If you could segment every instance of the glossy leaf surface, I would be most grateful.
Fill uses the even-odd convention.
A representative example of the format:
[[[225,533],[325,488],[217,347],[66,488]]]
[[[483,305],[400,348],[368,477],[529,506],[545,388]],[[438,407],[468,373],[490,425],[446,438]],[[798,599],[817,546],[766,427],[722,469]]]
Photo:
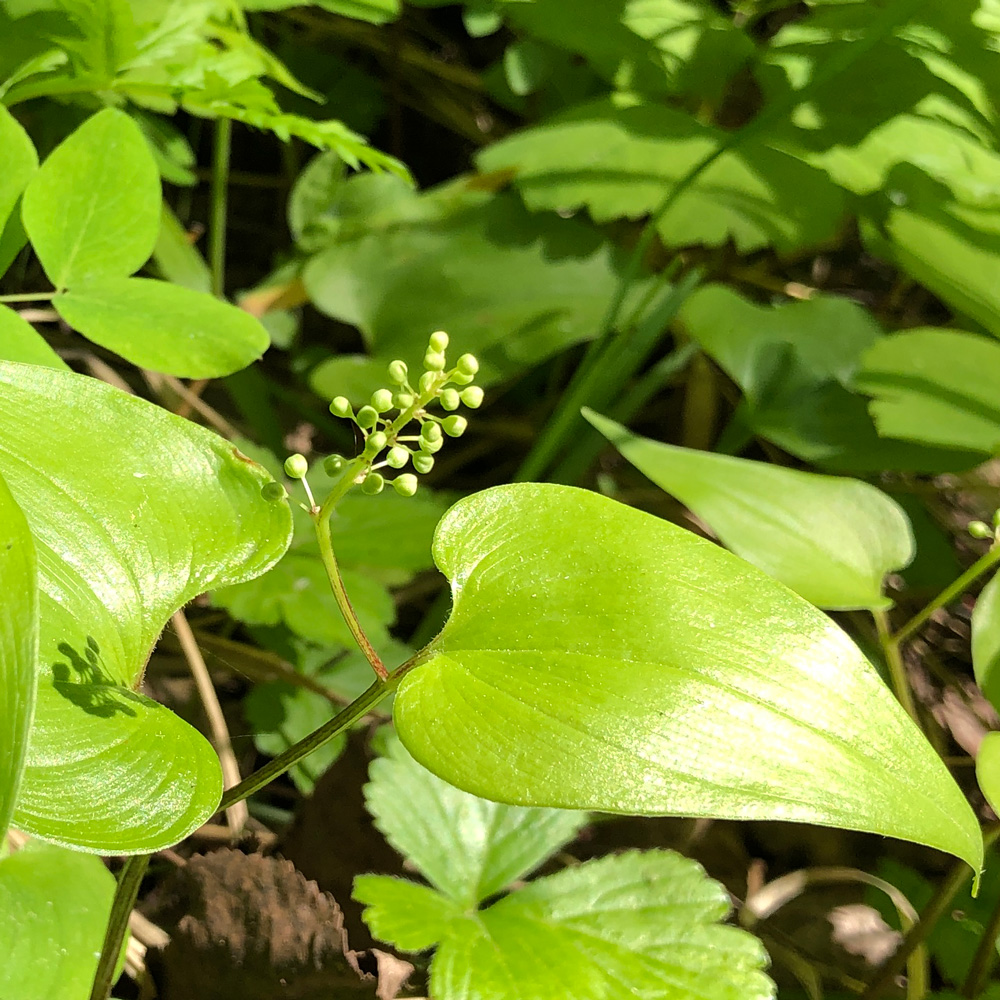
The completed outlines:
[[[91,281],[56,297],[53,304],[65,320],[87,337],[139,366],[181,377],[210,378],[231,374],[259,358],[270,344],[270,337],[258,320],[242,310],[205,293],[151,279],[125,277]]]
[[[856,385],[874,398],[869,405],[881,434],[935,444],[969,449],[991,454],[1000,450],[1000,403],[996,394],[1000,379],[1000,344],[981,336],[949,330],[923,328],[885,338],[865,352]]]
[[[774,985],[761,970],[767,959],[760,942],[743,930],[719,925],[731,908],[725,888],[708,878],[697,863],[668,851],[629,852],[586,863],[532,882],[484,910],[464,911],[430,899],[427,889],[384,877],[362,876],[355,881],[355,898],[370,905],[364,917],[375,934],[405,948],[440,941],[432,962],[430,992],[437,1000],[493,1000],[498,997],[540,1000],[569,996],[583,1000],[610,1000],[635,995],[654,1000],[763,1000],[774,996]]]
[[[635,435],[615,422],[585,409],[584,415],[628,460],[663,489],[672,494],[706,522],[730,550],[760,568],[818,607],[831,609],[886,608],[892,603],[881,593],[884,574],[905,567],[915,555],[910,523],[902,509],[885,493],[859,480],[819,475],[769,464],[668,445]]]
[[[61,289],[91,280],[126,276],[138,270],[151,254],[158,235],[160,215],[160,183],[155,161],[138,127],[124,112],[107,108],[88,119],[49,155],[24,193],[23,220],[33,246],[52,284]]]
[[[490,489],[459,502],[446,514],[435,536],[435,561],[452,582],[454,606],[447,624],[399,686],[393,711],[399,734],[414,757],[444,779],[478,795],[511,803],[629,813],[795,820],[881,833],[940,847],[978,866],[983,849],[977,820],[947,770],[857,648],[826,616],[760,571],[718,547],[666,522],[586,491],[552,485],[524,484]]]
[[[34,543],[26,520],[4,481],[0,477],[0,592],[3,596],[0,606],[0,841],[6,831],[12,815],[25,762],[28,737],[34,709],[38,659],[38,604],[37,563]]]
[[[115,880],[99,858],[36,842],[29,842],[22,850],[0,861],[0,964],[0,996],[20,1000],[88,1000],[115,889]]]
[[[974,673],[976,681],[985,696],[995,707],[1000,704],[1000,578],[995,573],[976,599],[971,621],[971,647]]]
[[[175,609],[207,589],[259,575],[277,560],[289,542],[290,515],[286,504],[268,504],[259,494],[267,474],[226,441],[153,405],[89,378],[39,367],[2,363],[0,367],[0,471],[28,519],[38,552],[40,585],[40,658],[42,674],[26,770],[14,822],[19,828],[46,838],[105,853],[155,850],[180,840],[215,811],[220,790],[219,764],[208,742],[173,713],[133,691],[161,629]]]
[[[588,819],[585,812],[512,806],[489,801],[463,791],[440,779],[414,760],[396,737],[391,737],[386,753],[370,766],[370,783],[364,788],[367,807],[388,842],[444,895],[467,910],[531,872],[555,851],[573,839]]]

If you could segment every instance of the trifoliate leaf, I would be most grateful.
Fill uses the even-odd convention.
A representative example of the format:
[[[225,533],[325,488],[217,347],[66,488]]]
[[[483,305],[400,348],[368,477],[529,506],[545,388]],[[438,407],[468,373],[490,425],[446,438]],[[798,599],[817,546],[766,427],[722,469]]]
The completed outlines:
[[[471,909],[461,914],[401,886],[394,880],[369,875],[356,879],[354,897],[370,906],[365,915],[375,933],[402,946],[426,945],[431,937],[441,935],[431,966],[430,994],[441,1000],[543,1000],[569,996],[583,1000],[613,1000],[625,996],[641,996],[653,1000],[761,1000],[775,996],[774,985],[762,971],[767,959],[760,942],[744,930],[719,925],[731,908],[725,888],[708,878],[697,863],[668,851],[631,852],[586,863],[532,882],[484,910]],[[418,908],[424,904],[424,922],[421,928]]]
[[[416,762],[394,736],[389,742],[385,754],[370,766],[371,781],[365,788],[366,804],[378,827],[390,844],[414,865],[443,895],[468,909],[529,873],[576,835],[589,818],[583,812],[510,806],[484,800],[446,783]]]

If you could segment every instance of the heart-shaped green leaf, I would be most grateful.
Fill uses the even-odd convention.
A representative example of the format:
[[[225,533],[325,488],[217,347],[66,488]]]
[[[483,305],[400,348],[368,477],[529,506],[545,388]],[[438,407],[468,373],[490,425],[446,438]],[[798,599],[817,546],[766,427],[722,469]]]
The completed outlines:
[[[150,257],[159,232],[161,194],[158,171],[153,156],[137,125],[123,112],[107,108],[88,119],[50,154],[25,190],[22,213],[24,225],[48,277],[59,290],[92,279],[124,277],[136,271]]]
[[[115,880],[100,859],[46,844],[30,841],[22,850],[0,862],[0,955],[0,997],[22,1000],[88,1000],[115,891]]]
[[[34,708],[38,657],[38,597],[36,552],[27,522],[4,481],[0,477],[0,594],[4,595],[0,603],[0,841],[11,819],[25,761],[28,736]]]
[[[56,297],[53,304],[65,320],[87,337],[139,366],[181,377],[212,378],[234,373],[260,357],[271,342],[261,322],[246,312],[213,296],[166,282],[140,278],[111,278],[88,282]]]
[[[458,787],[497,801],[627,813],[794,820],[885,834],[938,847],[979,866],[983,847],[976,817],[947,770],[855,645],[824,614],[743,560],[669,523],[587,491],[552,485],[522,484],[486,490],[456,503],[437,528],[434,559],[451,581],[455,605],[447,624],[399,686],[393,712],[402,741],[418,761]]]
[[[151,650],[168,617],[188,600],[210,588],[239,582],[266,571],[288,546],[291,527],[288,505],[267,503],[259,493],[269,476],[231,445],[202,428],[93,379],[34,366],[0,362],[0,471],[28,520],[38,553],[40,598],[40,661],[43,672],[15,825],[43,837],[103,853],[152,851],[181,839],[215,811],[220,791],[219,764],[207,740],[165,708],[133,692]]]
[[[881,592],[884,574],[908,565],[915,552],[909,521],[901,508],[880,490],[859,480],[815,474],[754,461],[663,444],[633,434],[619,424],[586,409],[583,415],[631,462],[661,488],[673,494],[711,527],[729,549],[774,577],[815,605],[828,609],[885,608],[892,604]]]

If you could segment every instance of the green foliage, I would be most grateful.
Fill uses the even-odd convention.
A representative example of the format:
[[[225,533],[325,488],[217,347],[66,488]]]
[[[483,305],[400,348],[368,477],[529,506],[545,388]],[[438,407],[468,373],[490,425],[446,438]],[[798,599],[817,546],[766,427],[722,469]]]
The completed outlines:
[[[286,506],[266,503],[259,495],[267,474],[223,440],[142,400],[83,377],[46,368],[0,363],[0,415],[5,441],[0,470],[25,515],[39,551],[39,660],[42,672],[25,773],[14,821],[19,828],[56,841],[104,853],[149,851],[174,843],[214,813],[221,788],[216,754],[203,737],[167,709],[133,691],[162,626],[177,608],[206,589],[259,575],[276,561],[288,544],[290,521]]]
[[[12,815],[25,762],[28,735],[33,715],[38,664],[38,569],[34,543],[26,520],[4,481],[0,477],[0,593],[7,595],[0,607],[0,753],[0,839],[5,834]]]
[[[678,497],[713,530],[728,547],[817,606],[830,609],[885,608],[892,604],[882,593],[885,574],[906,566],[913,557],[913,540],[906,514],[888,496],[866,483],[851,479],[817,475],[763,463],[670,446],[631,434],[625,428],[587,410],[585,417],[617,447],[621,454],[664,489]]]
[[[597,223],[622,217],[635,218],[656,213],[657,232],[668,247],[695,244],[717,245],[731,240],[744,252],[770,245],[782,252],[823,242],[834,234],[844,212],[843,196],[821,171],[765,143],[745,143],[737,150],[723,153],[662,216],[657,210],[666,195],[702,160],[727,146],[727,137],[721,130],[696,124],[688,115],[657,104],[616,103],[610,98],[570,109],[553,120],[499,142],[478,156],[480,170],[510,173],[529,208],[566,211],[585,206]]]
[[[454,606],[445,629],[431,642],[399,686],[393,713],[401,739],[417,760],[460,788],[505,802],[634,813],[794,819],[903,837],[949,850],[977,866],[981,847],[978,824],[952,779],[857,648],[825,616],[748,564],[683,530],[595,494],[564,487],[523,484],[485,491],[455,505],[442,521],[435,538],[435,561],[451,581]],[[726,718],[725,740],[716,737],[719,718]],[[586,760],[586,767],[564,768],[567,759]]]
[[[0,949],[5,957],[0,967],[0,995],[21,1000],[88,1000],[115,888],[115,880],[99,858],[75,853],[56,846],[32,842],[16,853],[0,860]]]
[[[588,863],[534,881],[482,909],[481,903],[526,875],[573,836],[586,820],[586,814],[498,805],[457,790],[420,767],[393,738],[384,757],[373,763],[365,797],[380,829],[431,883],[431,887],[370,874],[356,879],[354,897],[366,904],[365,919],[375,934],[409,952],[436,947],[431,967],[431,992],[442,1000],[514,996],[540,1000],[556,996],[611,998],[627,992],[668,1000],[697,995],[712,1000],[773,997],[773,986],[760,970],[766,961],[758,942],[745,932],[717,925],[729,911],[728,895],[693,862],[665,851],[635,852]]]
[[[140,131],[124,113],[109,108],[91,117],[52,152],[24,192],[23,218],[26,231],[51,283],[59,290],[84,286],[95,279],[124,278],[139,269],[151,255],[159,229],[160,193],[158,170]]]
[[[349,165],[391,170],[405,177],[406,171],[398,161],[370,147],[364,139],[337,120],[319,121],[282,111],[267,80],[303,95],[316,97],[300,84],[276,56],[250,37],[238,6],[217,0],[193,3],[188,0],[168,0],[162,3],[130,3],[125,0],[100,0],[94,3],[65,3],[58,0],[41,0],[23,12],[0,10],[0,23],[5,39],[5,50],[0,57],[0,98],[8,107],[38,97],[104,93],[117,102],[126,100],[144,109],[168,114],[181,109],[199,117],[232,119],[271,132],[284,141],[294,136],[323,149],[332,149]],[[373,13],[386,11],[391,0],[337,0],[339,12],[372,20]]]
[[[976,681],[984,694],[995,707],[1000,703],[1000,581],[1000,577],[994,576],[984,588],[978,597],[973,611],[971,641],[973,665]]]
[[[462,346],[485,358],[494,373],[540,360],[572,344],[592,337],[608,298],[613,292],[620,272],[612,251],[585,223],[552,215],[531,216],[511,194],[489,196],[454,185],[418,196],[397,186],[386,202],[374,200],[391,181],[359,176],[346,184],[359,190],[352,200],[341,204],[337,235],[329,247],[309,259],[302,274],[306,289],[316,306],[335,319],[356,325],[379,360],[404,355],[426,338],[432,326],[462,332]],[[312,375],[315,388],[329,392],[335,388],[340,363],[335,359]]]

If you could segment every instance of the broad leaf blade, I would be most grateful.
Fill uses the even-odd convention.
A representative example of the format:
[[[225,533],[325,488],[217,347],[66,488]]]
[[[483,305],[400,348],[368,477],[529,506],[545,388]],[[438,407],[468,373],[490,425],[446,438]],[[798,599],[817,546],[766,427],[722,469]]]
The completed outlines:
[[[90,339],[142,367],[182,377],[211,378],[232,374],[258,359],[271,343],[266,331],[256,318],[236,307],[204,293],[157,280],[138,278],[114,278],[89,282],[56,297],[53,303],[65,320]]]
[[[0,363],[0,471],[28,519],[38,552],[40,591],[40,659],[43,676],[15,824],[39,836],[106,853],[156,850],[178,840],[212,814],[221,789],[218,763],[208,741],[167,710],[133,692],[154,643],[171,613],[202,591],[259,575],[277,560],[289,542],[291,517],[285,504],[268,504],[259,494],[268,474],[226,442],[207,431],[93,379],[34,366]]]
[[[989,732],[983,737],[976,758],[976,774],[979,785],[989,805],[996,811],[1000,806],[1000,732]]]
[[[25,762],[28,737],[34,710],[38,663],[38,597],[36,552],[27,521],[4,481],[0,478],[0,616],[0,840],[9,826]]]
[[[886,608],[892,603],[881,593],[884,575],[908,565],[914,556],[914,542],[906,514],[890,497],[868,484],[854,479],[819,475],[764,463],[667,445],[632,434],[625,427],[585,409],[584,417],[616,446],[620,453],[664,490],[669,491],[707,523],[730,550],[760,568],[818,607],[831,609]]]
[[[446,896],[468,909],[531,871],[572,838],[588,820],[585,812],[507,806],[482,799],[449,785],[416,762],[397,739],[392,738],[385,756],[372,763],[370,770],[371,781],[365,788],[366,805],[386,839]]]
[[[0,304],[0,359],[40,365],[65,370],[69,367],[63,361],[33,327],[7,306]]]
[[[0,952],[4,957],[0,967],[0,996],[25,1000],[88,1000],[116,887],[113,876],[98,858],[31,841],[22,850],[0,862]]]
[[[22,214],[27,233],[48,277],[58,290],[93,279],[127,276],[137,270],[151,255],[159,230],[161,192],[157,167],[141,131],[124,112],[107,108],[88,119],[49,155],[25,191]]]
[[[550,485],[526,484],[485,490],[456,504],[436,532],[435,560],[452,582],[454,606],[448,623],[398,689],[393,713],[401,738],[414,757],[444,779],[478,795],[504,802],[629,813],[793,820],[880,833],[933,845],[979,866],[983,849],[977,821],[950,774],[857,648],[829,619],[786,588],[724,550],[668,523],[586,491]]]

